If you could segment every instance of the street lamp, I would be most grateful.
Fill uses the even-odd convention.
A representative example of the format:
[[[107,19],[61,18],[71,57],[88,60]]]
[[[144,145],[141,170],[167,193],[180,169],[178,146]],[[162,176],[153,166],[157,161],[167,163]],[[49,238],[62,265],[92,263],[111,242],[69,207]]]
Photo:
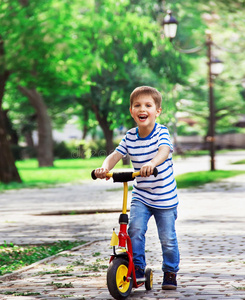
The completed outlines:
[[[178,23],[176,19],[172,16],[172,12],[169,10],[168,9],[167,14],[164,19],[162,25],[163,25],[164,33],[166,37],[170,38],[170,42],[176,35],[177,29],[177,25]]]
[[[210,31],[206,31],[206,42],[205,44],[207,48],[207,54],[208,76],[209,98],[209,135],[207,138],[207,142],[209,142],[210,148],[209,147],[210,153],[210,168],[213,172],[215,169],[215,106],[213,92],[213,79],[221,73],[223,69],[223,61],[213,57],[212,50],[213,43]],[[176,35],[178,22],[172,15],[171,11],[168,11],[167,14],[162,23],[164,29],[165,37],[170,38],[170,42]],[[184,49],[176,49],[183,53],[194,53],[201,50],[204,47],[196,47],[198,48],[182,50]]]
[[[217,58],[211,58],[211,74],[215,76],[217,76],[222,73],[224,66],[224,62]]]

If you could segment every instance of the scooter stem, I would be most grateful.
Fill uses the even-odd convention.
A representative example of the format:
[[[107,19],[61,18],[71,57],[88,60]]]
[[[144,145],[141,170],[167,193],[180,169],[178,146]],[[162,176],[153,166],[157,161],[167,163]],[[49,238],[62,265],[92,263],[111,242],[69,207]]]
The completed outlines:
[[[127,182],[123,182],[124,186],[123,201],[122,213],[125,214],[127,213],[127,202],[128,190],[128,186]]]

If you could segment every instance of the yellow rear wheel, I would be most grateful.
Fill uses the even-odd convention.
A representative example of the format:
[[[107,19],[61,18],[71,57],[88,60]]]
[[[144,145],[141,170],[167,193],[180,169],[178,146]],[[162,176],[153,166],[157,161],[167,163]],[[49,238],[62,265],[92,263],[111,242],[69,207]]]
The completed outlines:
[[[145,272],[145,279],[146,277],[145,286],[146,290],[151,290],[153,286],[153,273],[151,269],[149,268],[147,268]]]

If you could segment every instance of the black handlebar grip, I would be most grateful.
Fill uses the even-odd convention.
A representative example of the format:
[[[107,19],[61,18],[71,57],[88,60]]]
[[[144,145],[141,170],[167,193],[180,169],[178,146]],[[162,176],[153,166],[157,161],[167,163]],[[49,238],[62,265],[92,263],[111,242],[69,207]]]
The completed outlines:
[[[121,172],[119,173],[113,173],[113,181],[116,182],[125,182],[132,181],[135,179],[132,176],[133,172]]]
[[[91,173],[91,176],[93,180],[96,180],[97,178],[95,175],[95,171],[94,169]]]
[[[158,169],[155,167],[153,171],[153,174],[155,178],[158,174]]]

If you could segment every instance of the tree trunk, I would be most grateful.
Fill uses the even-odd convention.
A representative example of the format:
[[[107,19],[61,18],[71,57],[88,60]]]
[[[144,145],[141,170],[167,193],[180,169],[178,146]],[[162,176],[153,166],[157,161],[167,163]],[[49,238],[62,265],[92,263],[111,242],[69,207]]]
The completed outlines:
[[[113,141],[113,130],[110,129],[110,125],[107,121],[107,120],[106,116],[101,116],[99,113],[98,109],[96,105],[92,104],[92,107],[100,126],[102,128],[106,141],[106,154],[108,155],[113,152],[114,148]]]
[[[103,131],[106,141],[106,155],[107,155],[111,154],[114,150],[113,139],[113,129],[112,131],[109,127],[109,125],[106,119],[102,117],[99,121],[99,125],[100,125]]]
[[[1,109],[0,112],[0,182],[6,183],[13,182],[21,182],[21,178],[20,177],[17,169],[15,165],[15,161],[12,153],[10,147],[6,134],[5,129],[3,118],[3,113]]]
[[[105,136],[106,142],[106,151],[107,155],[108,155],[114,151],[113,138],[113,130],[109,129],[108,123],[106,123],[105,126],[103,126],[101,125],[103,131]]]
[[[24,134],[26,143],[29,148],[33,149],[35,148],[33,139],[32,134],[32,132],[30,131],[26,131]]]
[[[26,87],[18,86],[19,90],[23,93],[23,95],[27,96],[31,104],[34,108],[36,112],[37,116],[38,138],[38,147],[37,151],[38,153],[38,157],[39,167],[48,166],[53,166],[53,146],[52,131],[51,120],[47,112],[47,108],[43,99],[41,95],[34,89],[27,89]]]
[[[5,126],[6,133],[9,137],[9,141],[11,145],[13,145],[18,146],[19,142],[19,137],[17,131],[14,129],[10,119],[9,120],[8,114],[9,110],[2,110],[3,115],[3,119]]]
[[[12,153],[10,147],[7,137],[5,128],[4,123],[2,107],[2,103],[6,84],[8,77],[10,73],[3,67],[5,67],[3,63],[4,61],[4,44],[0,34],[0,182],[7,183],[14,181],[17,182],[22,182],[17,169],[15,165],[15,161]]]
[[[89,117],[88,110],[89,109],[85,109],[83,115],[84,113],[83,119],[84,123],[83,128],[83,134],[82,139],[85,139],[87,135],[88,131],[88,124],[87,126]]]

